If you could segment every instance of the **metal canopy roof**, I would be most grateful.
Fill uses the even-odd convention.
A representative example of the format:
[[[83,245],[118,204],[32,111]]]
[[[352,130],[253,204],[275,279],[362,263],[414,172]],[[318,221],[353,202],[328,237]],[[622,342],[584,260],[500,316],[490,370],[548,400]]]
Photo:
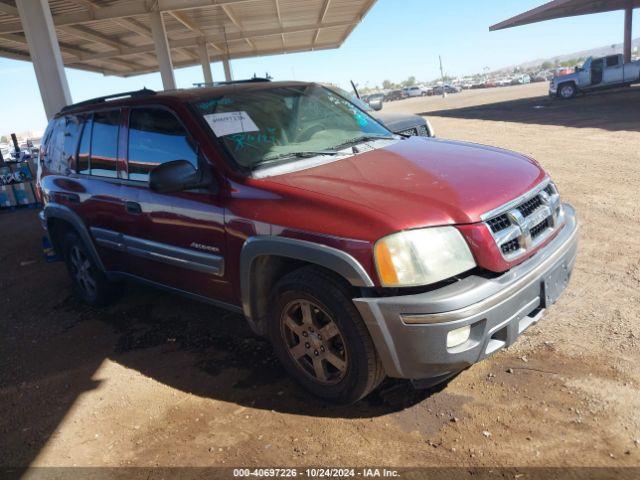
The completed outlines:
[[[65,66],[117,76],[129,76],[158,71],[149,13],[154,10],[162,11],[174,68],[200,64],[197,49],[199,42],[206,42],[211,61],[293,52],[338,48],[345,40],[374,4],[374,0],[118,0],[50,0],[49,2]],[[30,61],[28,45],[14,0],[0,0],[0,57]]]
[[[635,8],[640,6],[640,0],[553,0],[543,5],[499,23],[490,27],[491,31],[529,24],[552,19],[621,10],[626,9],[630,7]]]

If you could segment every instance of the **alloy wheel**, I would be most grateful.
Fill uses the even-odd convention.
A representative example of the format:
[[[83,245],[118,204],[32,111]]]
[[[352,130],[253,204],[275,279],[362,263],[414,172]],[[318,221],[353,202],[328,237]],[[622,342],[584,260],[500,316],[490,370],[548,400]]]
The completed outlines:
[[[346,347],[342,333],[333,318],[321,307],[313,301],[300,299],[288,303],[283,310],[280,323],[282,335],[290,355],[296,364],[304,373],[315,381],[327,385],[336,384],[342,380],[347,372],[348,360]]]
[[[573,96],[574,92],[574,91],[573,87],[566,85],[568,86],[563,86],[561,89],[561,94],[563,97],[564,98],[570,98]]]
[[[81,249],[77,246],[73,246],[70,251],[70,262],[72,275],[77,284],[87,296],[92,297],[96,295],[96,283],[90,261]]]

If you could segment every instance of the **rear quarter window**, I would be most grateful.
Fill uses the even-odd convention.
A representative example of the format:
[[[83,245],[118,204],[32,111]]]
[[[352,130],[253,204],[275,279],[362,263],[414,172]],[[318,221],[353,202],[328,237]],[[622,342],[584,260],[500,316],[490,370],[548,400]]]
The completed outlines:
[[[58,118],[53,121],[47,134],[45,147],[46,155],[44,159],[44,166],[49,172],[58,174],[67,175],[74,169],[75,160],[81,127],[81,121],[76,115],[67,115]]]
[[[64,163],[64,135],[65,121],[63,116],[54,120],[46,147],[46,155],[44,161],[44,166],[50,173],[67,174],[68,172],[69,165]]]

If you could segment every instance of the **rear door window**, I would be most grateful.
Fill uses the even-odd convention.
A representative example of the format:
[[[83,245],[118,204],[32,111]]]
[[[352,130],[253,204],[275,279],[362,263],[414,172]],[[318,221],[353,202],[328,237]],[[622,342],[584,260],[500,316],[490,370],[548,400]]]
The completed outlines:
[[[608,56],[606,59],[606,66],[609,67],[614,67],[618,65],[619,61],[619,57],[616,55],[614,56]]]
[[[118,141],[120,118],[120,110],[111,110],[107,111],[94,113],[93,118],[92,138],[91,143],[90,170],[92,175],[116,178],[117,174]]]
[[[129,180],[148,181],[149,172],[159,164],[177,160],[186,160],[193,164],[196,169],[198,165],[198,156],[192,140],[180,121],[170,111],[159,108],[136,108],[131,111],[129,125],[128,154],[128,164]]]

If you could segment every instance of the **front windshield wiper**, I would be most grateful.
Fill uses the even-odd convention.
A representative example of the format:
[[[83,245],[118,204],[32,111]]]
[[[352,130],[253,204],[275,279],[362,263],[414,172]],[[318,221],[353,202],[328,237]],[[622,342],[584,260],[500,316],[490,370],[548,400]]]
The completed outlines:
[[[310,151],[288,152],[279,154],[271,157],[267,157],[252,167],[255,169],[267,164],[271,164],[289,160],[293,158],[308,158],[323,155],[338,155],[340,152],[339,152],[332,149],[328,150]]]
[[[373,135],[363,135],[361,136],[355,137],[351,139],[341,143],[333,147],[334,150],[338,150],[364,142],[374,140],[393,140],[394,138],[393,136]]]

